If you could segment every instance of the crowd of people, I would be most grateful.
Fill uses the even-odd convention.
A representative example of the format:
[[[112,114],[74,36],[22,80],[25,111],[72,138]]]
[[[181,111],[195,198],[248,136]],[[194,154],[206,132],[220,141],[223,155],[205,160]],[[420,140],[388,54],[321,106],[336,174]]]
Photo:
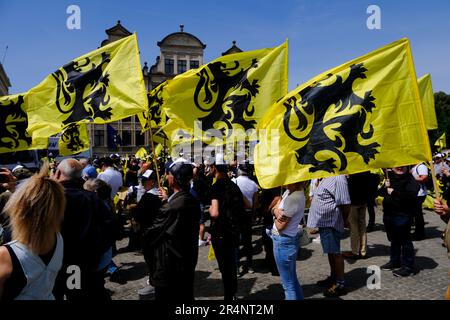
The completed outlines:
[[[265,262],[272,275],[279,276],[287,300],[300,300],[304,297],[296,266],[303,228],[317,234],[330,268],[330,275],[316,284],[323,287],[325,297],[338,297],[346,294],[344,259],[366,259],[370,254],[367,249],[367,234],[374,230],[376,198],[382,197],[384,229],[391,244],[389,259],[380,269],[391,270],[396,277],[414,276],[417,272],[413,240],[420,241],[426,237],[422,205],[430,188],[431,172],[425,163],[383,170],[383,174],[365,172],[296,183],[268,190],[259,189],[253,166],[249,163],[225,162],[222,155],[218,154],[214,158],[203,163],[192,163],[184,158],[149,161],[132,157],[121,159],[119,155],[90,159],[65,159],[60,162],[44,163],[38,172],[34,173],[20,165],[12,170],[0,169],[0,222],[0,299],[75,300],[111,300],[110,292],[105,288],[105,277],[121,283],[120,271],[113,261],[117,241],[129,236],[128,250],[141,250],[148,268],[148,286],[140,293],[153,291],[157,301],[195,300],[194,283],[199,247],[212,244],[223,282],[224,301],[236,300],[239,277],[247,273],[254,273],[252,236],[254,223],[262,224],[261,240],[265,251]],[[450,217],[450,159],[438,153],[434,159],[434,171],[442,187],[442,197],[436,196],[434,210],[447,225]],[[346,228],[350,233],[350,252],[342,252],[341,244]],[[450,234],[447,226],[447,249]],[[367,224],[366,210],[370,216]]]

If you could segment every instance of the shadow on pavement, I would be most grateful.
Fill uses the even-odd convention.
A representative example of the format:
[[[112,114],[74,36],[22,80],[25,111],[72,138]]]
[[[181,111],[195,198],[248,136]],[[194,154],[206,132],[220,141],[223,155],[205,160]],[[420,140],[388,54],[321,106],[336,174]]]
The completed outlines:
[[[284,291],[282,287],[281,283],[279,284],[271,284],[262,290],[258,291],[259,292],[252,293],[247,296],[244,296],[244,300],[280,300],[284,299]]]
[[[194,293],[195,297],[202,297],[199,299],[206,297],[213,297],[223,299],[224,293],[222,279],[213,279],[209,278],[212,272],[199,271],[195,271]],[[250,294],[252,288],[257,280],[256,278],[238,278],[238,289],[237,296],[240,297],[242,296],[246,299]]]
[[[435,269],[439,265],[436,261],[431,258],[428,257],[416,256],[415,261],[416,268],[419,270]]]
[[[126,262],[121,264],[119,268],[119,273],[120,271],[121,275],[125,281],[133,281],[142,279],[148,276],[148,268],[146,263],[144,262]]]

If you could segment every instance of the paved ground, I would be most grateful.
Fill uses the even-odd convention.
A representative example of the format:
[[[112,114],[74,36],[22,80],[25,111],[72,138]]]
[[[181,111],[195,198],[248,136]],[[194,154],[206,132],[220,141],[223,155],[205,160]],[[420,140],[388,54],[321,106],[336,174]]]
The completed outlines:
[[[377,227],[375,231],[368,234],[368,259],[354,261],[346,260],[345,265],[346,279],[349,293],[341,299],[348,300],[396,300],[401,299],[442,300],[445,294],[448,283],[448,271],[450,267],[450,262],[448,258],[440,236],[445,226],[436,214],[426,211],[425,219],[427,236],[425,240],[414,243],[416,251],[416,263],[419,273],[413,277],[403,278],[395,278],[390,271],[381,271],[381,288],[369,290],[366,285],[368,277],[367,267],[372,265],[379,266],[388,261],[389,243],[383,230],[381,212],[377,213]],[[238,296],[243,299],[260,300],[276,300],[285,298],[283,292],[279,277],[273,277],[263,263],[264,254],[259,234],[261,230],[259,226],[255,226],[254,231],[253,243],[255,248],[254,267],[256,274],[247,274],[238,280]],[[128,240],[118,242],[119,254],[113,259],[119,266],[126,283],[121,285],[107,280],[106,287],[112,291],[112,299],[117,300],[153,299],[152,295],[143,297],[138,295],[137,291],[146,285],[146,266],[141,254],[136,252],[123,252]],[[321,246],[317,243],[312,243],[300,249],[297,264],[297,272],[305,294],[305,299],[323,299],[322,290],[315,283],[328,275],[329,269],[326,256],[322,254]],[[206,300],[223,299],[223,290],[220,273],[217,267],[217,261],[208,261],[209,246],[199,248],[199,257],[196,274],[195,293],[197,299]],[[349,250],[350,242],[348,237],[342,242],[344,250]]]

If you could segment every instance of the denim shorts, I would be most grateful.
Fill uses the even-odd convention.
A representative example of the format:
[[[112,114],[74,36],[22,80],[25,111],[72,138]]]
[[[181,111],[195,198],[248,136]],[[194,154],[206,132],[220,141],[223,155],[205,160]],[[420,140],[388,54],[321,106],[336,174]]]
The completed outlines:
[[[323,250],[324,254],[339,254],[341,253],[341,249],[340,242],[342,238],[342,233],[333,228],[329,227],[319,227],[320,240]]]

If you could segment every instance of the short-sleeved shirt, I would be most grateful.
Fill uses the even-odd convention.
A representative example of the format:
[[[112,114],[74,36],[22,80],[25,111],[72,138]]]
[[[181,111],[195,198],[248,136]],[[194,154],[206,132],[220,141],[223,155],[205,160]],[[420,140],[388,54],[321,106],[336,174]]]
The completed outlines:
[[[304,215],[305,203],[305,196],[303,191],[296,191],[291,194],[288,190],[282,195],[282,200],[278,208],[284,210],[283,215],[290,218],[290,219],[285,228],[278,233],[290,236],[296,236],[298,232],[298,227],[300,222]],[[276,228],[275,223],[273,228]]]
[[[216,181],[211,190],[211,200],[217,200],[219,204],[219,213],[218,218],[212,219],[211,234],[218,235],[218,234],[235,236],[235,231],[238,232],[238,227],[235,223],[241,223],[243,215],[245,214],[243,197],[242,193],[236,184],[232,182],[229,178],[224,178]],[[241,220],[238,222],[235,219]]]
[[[105,182],[111,187],[111,199],[113,199],[122,185],[123,184],[122,177],[121,173],[117,171],[113,168],[112,167],[108,167],[105,171],[99,174],[97,178],[104,181]]]
[[[309,213],[307,226],[311,228],[327,227],[331,227],[341,232],[344,232],[344,224],[341,210],[340,210],[339,206],[344,205],[350,205],[351,203],[348,187],[347,178],[343,175],[323,179],[319,184],[314,195],[314,196]]]
[[[412,168],[411,172],[415,179],[416,179],[420,176],[428,176],[428,169],[425,164],[421,163],[419,164],[418,164]],[[418,197],[425,196],[427,195],[427,189],[425,184],[423,183],[419,183],[420,185],[420,189],[418,193]]]
[[[234,181],[239,188],[246,199],[250,204],[251,205],[253,205],[253,198],[254,194],[258,192],[258,187],[256,183],[246,176],[239,176],[238,178],[234,179]]]

